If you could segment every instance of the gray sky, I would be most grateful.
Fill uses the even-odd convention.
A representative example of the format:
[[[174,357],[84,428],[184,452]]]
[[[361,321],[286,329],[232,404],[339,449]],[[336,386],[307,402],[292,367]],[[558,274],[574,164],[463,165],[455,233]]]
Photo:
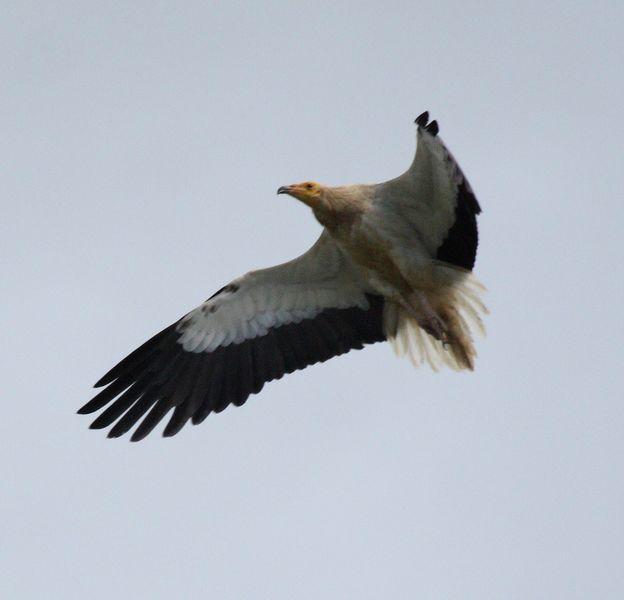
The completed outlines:
[[[0,245],[3,406],[0,583],[5,598],[291,598],[575,599],[624,597],[623,365],[622,216],[622,2],[267,3],[151,2],[113,3],[3,2],[1,33]],[[410,163],[414,145],[413,118],[427,108],[440,123],[442,135],[465,170],[484,208],[476,272],[489,288],[488,338],[480,343],[477,370],[471,375],[413,369],[381,343],[268,384],[260,396],[165,441],[156,434],[139,444],[108,440],[73,412],[91,396],[90,385],[126,353],[239,274],[293,257],[313,243],[320,229],[305,206],[274,192],[279,185],[310,178],[330,184],[383,180],[398,174]]]

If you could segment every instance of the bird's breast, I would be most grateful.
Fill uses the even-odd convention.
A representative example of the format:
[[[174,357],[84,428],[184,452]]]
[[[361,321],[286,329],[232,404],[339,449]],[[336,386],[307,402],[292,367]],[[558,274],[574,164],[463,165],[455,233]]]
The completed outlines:
[[[388,284],[401,292],[408,292],[411,287],[392,257],[391,246],[390,242],[366,227],[353,227],[349,231],[337,232],[336,240],[353,262],[362,272],[363,276],[377,287],[373,282],[382,281],[384,290],[377,290],[385,295]]]

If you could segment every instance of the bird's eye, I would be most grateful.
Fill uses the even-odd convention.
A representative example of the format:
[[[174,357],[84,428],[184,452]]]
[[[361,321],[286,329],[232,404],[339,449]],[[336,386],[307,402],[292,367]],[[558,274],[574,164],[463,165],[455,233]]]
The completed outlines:
[[[314,186],[310,183],[309,183],[304,186],[308,189],[312,189],[313,187]]]

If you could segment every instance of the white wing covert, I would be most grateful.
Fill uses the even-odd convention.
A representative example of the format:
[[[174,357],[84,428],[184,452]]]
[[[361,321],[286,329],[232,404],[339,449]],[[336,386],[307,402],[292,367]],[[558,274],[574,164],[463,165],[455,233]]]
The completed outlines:
[[[416,119],[417,129],[417,150],[411,166],[403,175],[380,185],[376,196],[380,204],[391,204],[392,211],[403,216],[402,226],[406,228],[404,235],[416,234],[430,256],[468,270],[474,266],[478,241],[476,217],[481,211],[479,204],[469,183],[455,159],[438,135],[438,125],[436,121],[428,122],[429,116],[426,111]]]
[[[96,387],[108,386],[80,409],[80,413],[91,413],[108,406],[92,423],[91,428],[103,428],[115,423],[108,437],[118,437],[142,420],[132,437],[133,442],[142,439],[174,408],[173,414],[164,432],[167,436],[176,434],[190,418],[194,424],[203,421],[210,412],[219,412],[230,404],[242,405],[250,394],[258,393],[266,382],[280,378],[285,374],[374,342],[385,340],[382,323],[383,299],[369,293],[350,261],[324,231],[314,246],[299,258],[275,267],[254,271],[232,281],[195,309],[149,340],[114,367],[96,383]]]
[[[409,169],[399,177],[379,185],[375,191],[374,210],[376,221],[394,241],[393,258],[399,266],[411,275],[418,275],[418,270],[434,261],[434,280],[440,284],[435,301],[435,310],[441,314],[447,328],[448,343],[425,332],[415,318],[400,307],[387,302],[384,318],[387,339],[399,355],[407,355],[416,366],[427,361],[434,370],[444,364],[454,369],[473,369],[476,353],[472,339],[472,332],[484,333],[481,315],[488,313],[480,297],[484,289],[472,273],[478,244],[477,217],[481,209],[470,185],[456,161],[438,135],[437,121],[430,122],[426,111],[417,118],[417,147],[414,159]]]

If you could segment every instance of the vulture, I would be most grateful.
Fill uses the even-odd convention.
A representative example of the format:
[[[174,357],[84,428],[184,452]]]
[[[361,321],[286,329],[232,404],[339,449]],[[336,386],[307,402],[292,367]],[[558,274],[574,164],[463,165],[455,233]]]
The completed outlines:
[[[172,411],[162,435],[175,436],[188,421],[199,425],[211,412],[218,413],[230,405],[242,406],[250,395],[259,393],[266,383],[303,368],[376,342],[389,341],[398,355],[407,355],[416,366],[426,362],[435,370],[444,365],[455,370],[473,370],[476,353],[472,333],[485,333],[481,316],[487,312],[481,298],[484,288],[472,273],[478,244],[477,222],[480,206],[467,179],[438,134],[438,123],[425,112],[416,118],[417,148],[411,165],[402,175],[383,183],[330,187],[311,181],[280,187],[276,193],[290,195],[309,207],[324,229],[315,244],[298,258],[274,267],[252,271],[223,286],[206,301],[144,343],[116,365],[94,385],[103,389],[77,412],[84,415],[104,409],[90,425],[94,430],[112,426],[107,436],[117,438],[138,424],[130,440],[142,440]]]

